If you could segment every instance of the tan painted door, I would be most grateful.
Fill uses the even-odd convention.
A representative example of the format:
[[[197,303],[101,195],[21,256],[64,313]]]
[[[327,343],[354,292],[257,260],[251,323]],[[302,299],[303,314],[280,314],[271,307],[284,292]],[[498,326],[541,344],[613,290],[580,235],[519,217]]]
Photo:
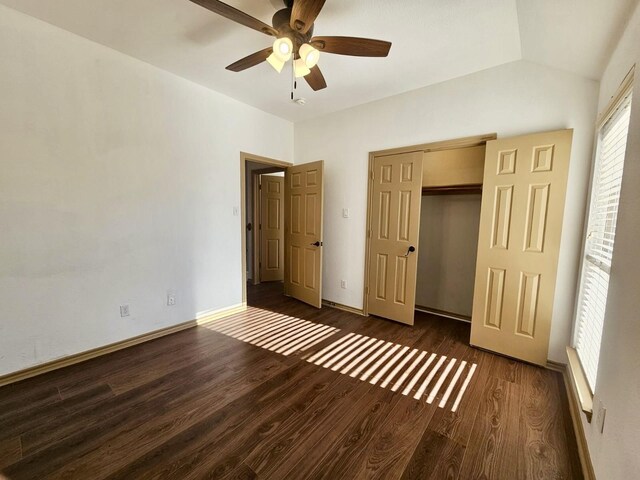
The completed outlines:
[[[414,321],[418,247],[421,200],[422,168],[424,153],[421,151],[373,158],[373,171],[370,178],[372,195],[369,237],[369,259],[367,301],[368,313],[412,325]]]
[[[323,215],[323,161],[316,162],[288,167],[285,173],[285,265],[284,284],[285,294],[321,309],[322,297],[322,251]]]
[[[471,332],[471,344],[489,350],[540,365],[546,365],[552,316],[572,135],[572,130],[557,131],[495,140],[487,142]]]
[[[260,280],[264,282],[271,281],[282,281],[284,277],[284,177],[269,175],[261,175],[260,188],[261,197],[260,244]]]

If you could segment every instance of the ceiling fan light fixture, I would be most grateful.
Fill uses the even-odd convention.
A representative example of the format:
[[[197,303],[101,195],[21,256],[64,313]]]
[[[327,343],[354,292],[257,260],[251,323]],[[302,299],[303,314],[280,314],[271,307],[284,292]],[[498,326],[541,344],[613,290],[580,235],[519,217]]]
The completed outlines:
[[[282,37],[275,40],[273,44],[273,53],[277,58],[283,62],[288,61],[291,57],[293,50],[293,43],[288,37]]]
[[[296,78],[304,77],[310,73],[311,73],[310,69],[307,66],[302,58],[299,58],[294,61],[294,73]]]
[[[267,58],[267,62],[279,73],[281,72],[284,66],[285,62],[285,61],[281,60],[275,53],[271,53],[269,57]]]
[[[317,65],[319,58],[319,51],[308,43],[305,43],[300,47],[299,52],[300,57],[302,58],[306,66],[310,69]]]

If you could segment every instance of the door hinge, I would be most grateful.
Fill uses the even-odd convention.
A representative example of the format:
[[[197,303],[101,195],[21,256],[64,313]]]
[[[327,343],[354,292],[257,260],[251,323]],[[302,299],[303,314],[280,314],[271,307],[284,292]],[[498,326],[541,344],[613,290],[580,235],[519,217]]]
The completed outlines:
[[[368,295],[369,293],[369,288],[367,285],[365,288],[365,294]]]
[[[262,228],[262,226],[260,223],[259,225],[259,230],[263,229]]]
[[[371,238],[371,230],[367,230],[367,238]]]
[[[374,180],[374,172],[372,169],[370,172],[370,179],[373,180]]]
[[[262,190],[262,186],[260,183],[258,186],[259,190]]]

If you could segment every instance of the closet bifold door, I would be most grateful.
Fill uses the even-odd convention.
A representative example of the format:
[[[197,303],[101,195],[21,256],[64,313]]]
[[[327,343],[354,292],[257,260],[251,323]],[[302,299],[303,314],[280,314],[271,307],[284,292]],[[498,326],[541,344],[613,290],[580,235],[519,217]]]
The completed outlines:
[[[410,325],[414,324],[418,246],[421,198],[423,151],[374,157],[370,181],[371,193],[369,243],[368,295],[367,299],[368,313]]]
[[[572,129],[487,141],[472,319],[471,344],[475,346],[539,365],[546,365],[555,291],[559,251],[572,137]]]

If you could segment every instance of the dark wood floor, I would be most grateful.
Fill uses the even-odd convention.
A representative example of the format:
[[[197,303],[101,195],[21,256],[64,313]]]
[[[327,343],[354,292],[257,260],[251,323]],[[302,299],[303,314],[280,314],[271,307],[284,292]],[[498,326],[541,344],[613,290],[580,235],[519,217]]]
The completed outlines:
[[[284,355],[200,326],[135,347],[0,389],[0,479],[75,478],[79,479],[198,478],[293,479],[297,478],[468,479],[582,479],[562,378],[557,373],[513,361],[468,347],[469,325],[419,313],[414,328],[325,308],[319,311],[280,295],[281,284],[249,289],[250,313],[238,315],[239,320],[275,312],[336,328],[335,334],[305,351]],[[478,365],[456,412],[438,406],[441,391],[432,404],[304,360],[351,331]]]

